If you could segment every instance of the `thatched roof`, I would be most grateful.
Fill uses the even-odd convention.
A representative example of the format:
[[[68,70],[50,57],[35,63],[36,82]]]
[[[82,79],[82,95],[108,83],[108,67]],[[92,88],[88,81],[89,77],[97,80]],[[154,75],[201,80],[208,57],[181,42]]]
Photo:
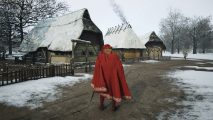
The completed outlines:
[[[161,48],[165,50],[166,48],[166,47],[163,42],[156,34],[153,30],[152,32],[148,33],[141,38],[142,41],[145,42],[145,46],[147,47],[155,45],[158,46],[163,47]]]
[[[145,49],[145,46],[143,42],[141,41],[140,40],[136,34],[133,30],[130,24],[126,23],[121,25],[119,25],[108,29],[108,30],[104,38],[104,43],[106,44],[110,44],[113,48],[118,49]]]
[[[83,31],[90,31],[101,34],[102,36],[102,32],[99,29],[92,21],[90,17],[87,9],[80,9],[82,10],[75,11],[73,12],[59,17],[53,18],[48,19],[40,21],[30,32],[25,38],[20,47],[20,50],[23,51],[30,52],[35,51],[40,47],[45,47],[49,50],[54,51],[72,51],[72,44],[71,40],[74,39],[79,39]]]

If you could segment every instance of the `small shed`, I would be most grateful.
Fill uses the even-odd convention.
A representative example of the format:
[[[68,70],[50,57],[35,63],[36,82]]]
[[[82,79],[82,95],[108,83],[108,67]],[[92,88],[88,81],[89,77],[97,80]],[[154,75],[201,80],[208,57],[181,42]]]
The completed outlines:
[[[141,40],[146,43],[145,44],[145,45],[147,49],[147,52],[149,59],[157,59],[157,60],[161,59],[162,55],[162,53],[165,49],[166,51],[166,47],[161,39],[157,36],[155,32],[154,31],[149,33],[148,33],[144,36],[143,36]]]
[[[105,44],[109,44],[113,47],[113,51],[115,51],[120,57],[125,59],[138,58],[143,57],[145,52],[145,46],[142,41],[141,42],[139,38],[136,34],[129,23],[124,23],[124,24],[109,28],[104,38],[104,42]]]
[[[28,54],[25,56],[26,60],[27,60],[35,62],[52,63],[69,63],[72,57],[72,39],[78,39],[83,40],[90,41],[93,46],[98,50],[100,49],[100,48],[103,44],[103,36],[101,31],[93,22],[90,17],[89,13],[87,9],[82,9],[59,17],[46,19],[39,22],[30,32],[25,38],[20,46],[20,50],[21,52],[25,52]],[[81,44],[76,44],[74,49],[81,48]],[[84,54],[83,49],[80,49],[77,54]],[[92,48],[90,52],[94,52]]]

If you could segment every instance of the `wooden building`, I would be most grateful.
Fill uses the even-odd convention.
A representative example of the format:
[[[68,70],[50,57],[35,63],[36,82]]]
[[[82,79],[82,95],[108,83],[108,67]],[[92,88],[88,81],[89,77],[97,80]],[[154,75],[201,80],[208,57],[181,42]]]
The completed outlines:
[[[74,39],[78,39],[83,40],[90,41],[93,46],[98,50],[103,44],[103,36],[101,31],[93,22],[90,17],[89,13],[87,9],[80,9],[82,10],[75,11],[71,13],[59,17],[53,18],[52,18],[40,21],[30,32],[25,38],[24,40],[20,46],[20,51],[22,52],[26,52],[25,59],[29,61],[47,63],[69,63],[71,59],[73,48],[73,44],[71,40]],[[79,44],[75,44],[74,48],[76,52],[74,52],[80,56],[84,56],[85,54],[85,48],[83,44]],[[89,54],[95,56],[95,52],[93,48],[94,47],[89,47],[88,52],[89,50]]]
[[[136,34],[133,30],[130,24],[126,23],[125,24],[119,25],[108,29],[108,30],[104,38],[104,44],[109,44],[113,47],[113,51],[115,51],[120,57],[125,59],[140,58],[144,56],[146,51],[145,48],[146,50],[145,46],[141,40],[140,42],[140,40]]]
[[[166,51],[166,47],[161,39],[157,36],[155,32],[154,31],[147,34],[144,36],[143,35],[142,41],[145,42],[145,45],[147,49],[147,52],[149,59],[154,59],[158,60],[161,59],[162,55],[162,53],[165,49]]]

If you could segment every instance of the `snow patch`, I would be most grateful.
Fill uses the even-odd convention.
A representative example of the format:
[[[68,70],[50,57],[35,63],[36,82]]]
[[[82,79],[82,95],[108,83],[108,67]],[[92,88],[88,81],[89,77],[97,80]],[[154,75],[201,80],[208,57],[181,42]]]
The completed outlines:
[[[122,63],[123,67],[127,67],[132,66],[127,64],[123,64]]]
[[[205,67],[193,66],[183,66],[186,68],[190,68],[199,69],[212,70],[213,70],[213,67]]]
[[[187,61],[189,58],[191,60],[198,59],[213,60],[213,53],[207,53],[203,54],[201,53],[195,54],[189,53],[187,57]],[[182,53],[178,54],[177,53],[173,54],[172,54],[168,52],[164,52],[163,55],[163,56],[167,56],[176,57],[183,58],[184,57]]]
[[[182,103],[185,106],[192,106],[192,110],[191,108],[190,111],[186,111],[182,113],[180,114],[182,115],[175,115],[170,117],[169,119],[179,119],[184,118],[189,119],[208,120],[212,119],[213,109],[213,83],[212,72],[205,71],[185,70],[183,71],[179,70],[168,74],[169,77],[177,79],[177,84],[182,87],[183,87],[184,91],[189,94],[190,99],[187,100]],[[183,84],[178,84],[180,83],[185,83]],[[198,97],[201,96],[200,98]]]
[[[14,106],[19,107],[29,107],[32,109],[39,107],[42,107],[42,102],[47,101],[45,102],[50,102],[55,100],[58,98],[59,92],[58,86],[64,86],[68,85],[71,86],[81,81],[82,80],[88,80],[92,78],[92,75],[88,74],[75,74],[78,76],[76,76],[57,77],[38,79],[40,80],[33,80],[21,83],[0,87],[0,102],[5,104]]]
[[[202,65],[206,63],[198,62],[195,64]]]
[[[160,62],[161,61],[153,60],[146,60],[145,61],[141,61],[139,62],[149,63],[153,63],[151,64],[156,63]]]

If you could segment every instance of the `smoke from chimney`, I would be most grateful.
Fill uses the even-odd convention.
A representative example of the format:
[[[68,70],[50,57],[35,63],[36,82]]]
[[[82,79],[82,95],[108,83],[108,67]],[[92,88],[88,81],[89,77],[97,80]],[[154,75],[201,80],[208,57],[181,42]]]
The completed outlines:
[[[113,0],[110,0],[110,3],[113,9],[113,10],[119,17],[122,21],[123,23],[127,23],[126,17],[124,16],[123,12],[118,4],[115,4],[117,3]]]

